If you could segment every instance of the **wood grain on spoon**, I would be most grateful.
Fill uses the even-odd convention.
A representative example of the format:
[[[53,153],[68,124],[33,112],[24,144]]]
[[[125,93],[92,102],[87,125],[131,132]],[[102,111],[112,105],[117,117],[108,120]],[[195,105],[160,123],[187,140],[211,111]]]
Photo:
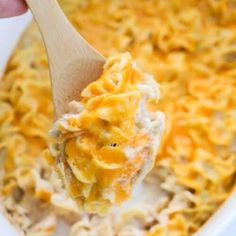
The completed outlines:
[[[39,27],[42,35],[47,52],[49,63],[51,78],[53,100],[57,118],[68,111],[68,103],[73,100],[78,100],[81,91],[86,85],[95,80],[100,76],[105,59],[105,58],[83,39],[81,35],[75,30],[66,17],[59,6],[56,0],[26,0]]]

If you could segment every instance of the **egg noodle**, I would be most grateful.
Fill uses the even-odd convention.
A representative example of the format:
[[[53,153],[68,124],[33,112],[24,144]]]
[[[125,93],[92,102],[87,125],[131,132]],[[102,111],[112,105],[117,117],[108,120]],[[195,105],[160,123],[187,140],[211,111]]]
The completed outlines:
[[[163,131],[165,118],[163,113],[158,110],[159,90],[159,86],[152,76],[144,73],[135,65],[130,54],[126,52],[114,56],[107,59],[100,77],[82,90],[80,101],[71,101],[68,105],[70,111],[59,118],[54,124],[50,133],[55,139],[46,153],[46,157],[51,164],[55,164],[55,168],[58,172],[63,181],[65,187],[71,197],[77,202],[78,206],[90,213],[105,213],[111,206],[121,203],[130,198],[133,187],[141,181],[154,166],[158,148]]]
[[[199,229],[234,189],[236,170],[236,151],[235,146],[236,118],[236,4],[234,0],[154,0],[145,1],[141,0],[86,0],[82,1],[72,0],[61,0],[60,3],[73,24],[89,42],[107,57],[122,52],[129,51],[142,70],[154,75],[160,85],[161,97],[158,106],[166,115],[166,127],[155,166],[149,175],[144,179],[141,189],[136,189],[132,200],[123,206],[112,210],[104,216],[90,215],[79,210],[76,205],[66,194],[56,174],[48,164],[42,153],[51,141],[48,131],[53,121],[53,112],[47,60],[44,48],[36,26],[32,24],[20,41],[10,60],[0,84],[0,159],[1,163],[0,194],[1,207],[12,223],[25,235],[53,235],[58,225],[65,221],[70,226],[66,235],[73,236],[119,235],[176,236],[191,235]],[[61,231],[57,231],[55,235],[60,236]]]

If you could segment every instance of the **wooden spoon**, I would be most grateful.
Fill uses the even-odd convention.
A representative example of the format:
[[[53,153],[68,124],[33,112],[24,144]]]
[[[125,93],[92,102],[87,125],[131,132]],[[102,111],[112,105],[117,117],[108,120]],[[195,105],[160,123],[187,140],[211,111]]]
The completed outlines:
[[[55,109],[56,117],[60,116],[68,111],[68,103],[73,100],[78,100],[82,89],[88,84],[96,79],[100,76],[105,60],[105,58],[83,39],[83,37],[75,30],[66,17],[59,6],[56,0],[26,0],[39,27],[42,35],[47,52],[49,63],[51,78],[53,100]]]

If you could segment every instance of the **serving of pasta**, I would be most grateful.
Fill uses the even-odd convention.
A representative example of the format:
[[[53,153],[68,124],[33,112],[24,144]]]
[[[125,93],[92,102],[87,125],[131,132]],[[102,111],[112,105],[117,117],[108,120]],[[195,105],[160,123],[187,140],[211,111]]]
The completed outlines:
[[[55,139],[47,133],[54,121],[47,59],[41,38],[35,23],[31,24],[21,39],[10,60],[0,83],[0,204],[3,212],[22,235],[54,235],[61,236],[60,226],[65,225],[66,236],[96,236],[100,235],[137,236],[191,236],[204,224],[235,188],[236,166],[236,150],[235,146],[236,128],[236,6],[235,0],[185,0],[157,0],[128,0],[60,0],[59,2],[72,23],[87,40],[107,57],[112,58],[125,52],[130,52],[141,71],[153,74],[159,85],[161,95],[157,104],[160,114],[165,113],[165,129],[153,169],[135,189],[132,198],[120,206],[112,207],[102,216],[85,212],[76,202],[67,195],[64,181],[59,178],[50,163],[50,155],[44,152]],[[52,156],[57,156],[57,149],[49,148]],[[78,109],[78,104],[72,104],[73,109]],[[89,193],[87,188],[84,193]]]
[[[138,69],[129,53],[123,53],[109,58],[104,66],[104,70],[100,78],[84,88],[81,94],[82,99],[79,101],[71,101],[68,105],[70,108],[70,112],[65,114],[55,122],[51,130],[51,135],[55,138],[54,142],[50,145],[50,149],[45,153],[50,163],[55,164],[56,169],[63,180],[64,185],[69,194],[78,204],[82,208],[87,212],[94,213],[105,213],[112,205],[121,203],[129,198],[132,192],[134,185],[141,181],[152,168],[154,164],[164,127],[164,114],[158,110],[159,90],[159,86],[152,76],[144,73]]]

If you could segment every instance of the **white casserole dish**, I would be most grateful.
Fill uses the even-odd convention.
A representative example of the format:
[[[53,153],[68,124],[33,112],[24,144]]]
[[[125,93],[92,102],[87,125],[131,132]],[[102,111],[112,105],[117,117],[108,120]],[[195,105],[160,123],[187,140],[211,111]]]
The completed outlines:
[[[229,198],[215,213],[199,231],[194,236],[236,236],[236,192],[234,192]],[[0,78],[6,64],[21,34],[24,30],[33,17],[28,13],[22,16],[8,19],[0,19]],[[0,212],[0,235],[5,236],[16,236],[18,235],[16,231],[4,217]],[[56,233],[57,236],[63,236],[60,229],[60,235],[58,234],[59,232]]]

